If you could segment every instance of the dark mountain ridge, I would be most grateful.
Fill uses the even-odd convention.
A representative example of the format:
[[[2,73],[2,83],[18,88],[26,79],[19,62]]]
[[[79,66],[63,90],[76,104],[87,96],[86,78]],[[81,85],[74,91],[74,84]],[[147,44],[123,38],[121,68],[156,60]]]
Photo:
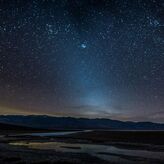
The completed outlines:
[[[17,125],[9,123],[0,123],[0,131],[32,131],[39,130],[39,129],[31,127],[21,125]]]
[[[115,130],[164,130],[164,124],[160,123],[144,122],[139,122],[123,121],[107,119],[99,118],[93,119],[83,118],[63,117],[56,117],[41,115],[30,115],[26,116],[20,115],[1,115],[0,118],[0,123],[14,124],[14,125],[30,127],[34,128],[49,129],[55,129],[53,130],[62,129],[66,130],[85,129],[96,129]]]

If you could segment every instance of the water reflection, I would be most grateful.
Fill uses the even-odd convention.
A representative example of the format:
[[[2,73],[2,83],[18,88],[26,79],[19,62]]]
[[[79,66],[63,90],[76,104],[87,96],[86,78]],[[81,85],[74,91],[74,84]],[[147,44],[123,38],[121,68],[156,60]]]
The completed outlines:
[[[28,142],[30,143],[24,142],[14,142],[9,144],[12,144],[10,145],[22,146],[26,146],[29,148],[36,149],[40,149],[44,150],[51,149],[57,151],[65,152],[80,153],[87,153],[93,156],[99,157],[99,158],[110,161],[117,162],[120,160],[123,162],[129,163],[136,163],[135,159],[133,162],[132,158],[140,158],[157,159],[164,160],[164,152],[156,152],[144,150],[131,150],[120,148],[118,148],[114,146],[105,145],[87,144],[70,143],[58,142]],[[127,159],[127,157],[130,157],[131,160]],[[123,157],[125,156],[126,158]]]
[[[27,135],[32,136],[34,136],[46,137],[51,136],[61,136],[65,135],[74,134],[82,132],[90,132],[93,130],[82,130],[78,131],[68,131],[54,132],[49,132],[45,133],[47,132],[39,133],[30,133],[20,134],[18,135],[18,134],[14,136],[27,136]]]

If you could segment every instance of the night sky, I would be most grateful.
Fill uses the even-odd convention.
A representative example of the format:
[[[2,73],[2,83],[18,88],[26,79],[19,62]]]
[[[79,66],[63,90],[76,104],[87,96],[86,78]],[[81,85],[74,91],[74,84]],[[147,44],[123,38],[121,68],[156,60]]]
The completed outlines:
[[[0,114],[33,114],[95,118],[101,117],[114,119],[138,121],[145,121],[164,122],[164,20],[164,1],[160,0],[48,0],[0,0]]]

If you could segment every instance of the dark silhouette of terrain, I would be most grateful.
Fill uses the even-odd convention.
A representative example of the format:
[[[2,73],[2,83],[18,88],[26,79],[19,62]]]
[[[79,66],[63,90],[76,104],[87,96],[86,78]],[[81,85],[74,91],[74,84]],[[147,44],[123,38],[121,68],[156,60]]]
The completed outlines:
[[[27,116],[17,115],[1,115],[0,118],[0,122],[2,123],[9,124],[13,124],[19,126],[26,126],[26,128],[33,127],[31,128],[47,129],[62,130],[60,129],[67,130],[86,129],[94,129],[113,130],[164,130],[164,124],[148,122],[137,122],[123,121],[107,119],[93,119],[83,118],[63,117],[53,117],[40,115],[38,116],[31,115]],[[18,128],[16,127],[9,127],[12,128]],[[1,124],[2,128],[4,127]],[[4,129],[6,128],[5,126]]]
[[[27,126],[23,125],[17,125],[9,123],[0,123],[0,135],[1,133],[4,134],[16,133],[21,132],[19,133],[28,132],[46,132],[51,130],[43,129],[44,128],[29,127],[26,125]]]

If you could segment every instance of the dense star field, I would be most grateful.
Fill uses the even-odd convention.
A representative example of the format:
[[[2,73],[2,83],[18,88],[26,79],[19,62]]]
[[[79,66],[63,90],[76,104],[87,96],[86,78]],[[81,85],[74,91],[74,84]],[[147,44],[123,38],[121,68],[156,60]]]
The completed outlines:
[[[72,0],[1,0],[0,3],[0,104],[0,114],[45,114],[61,116],[73,116],[94,118],[101,117],[124,120],[162,122],[164,118],[164,18],[163,14],[164,2],[161,0]]]

